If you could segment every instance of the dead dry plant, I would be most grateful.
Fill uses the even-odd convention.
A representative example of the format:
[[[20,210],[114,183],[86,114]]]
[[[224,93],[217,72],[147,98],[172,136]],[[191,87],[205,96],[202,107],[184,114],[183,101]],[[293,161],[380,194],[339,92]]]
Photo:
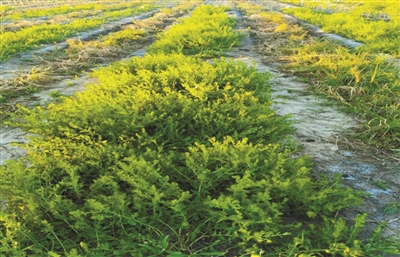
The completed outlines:
[[[292,46],[296,44],[301,44],[306,39],[308,35],[307,31],[304,31],[302,28],[292,21],[288,22],[278,14],[269,15],[271,14],[254,14],[246,18],[245,19],[245,23],[248,27],[251,35],[255,38],[260,52],[265,56],[268,61],[284,61],[289,62],[292,58],[294,48]]]
[[[364,94],[366,92],[365,91],[362,87],[348,86],[342,86],[336,87],[328,86],[326,90],[326,92],[330,95],[332,95],[339,99],[343,99],[346,103],[350,101],[352,101],[357,97]]]
[[[29,88],[34,88],[32,87],[38,88],[50,83],[54,81],[54,77],[50,75],[49,68],[45,69],[35,68],[27,72],[23,72],[12,78],[8,79],[2,79],[1,83],[0,90],[6,94],[8,92],[12,92],[29,91]]]

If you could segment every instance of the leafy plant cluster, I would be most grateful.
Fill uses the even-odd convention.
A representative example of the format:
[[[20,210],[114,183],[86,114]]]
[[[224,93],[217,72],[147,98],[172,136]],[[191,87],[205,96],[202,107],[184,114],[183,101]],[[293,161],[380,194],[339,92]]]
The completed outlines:
[[[181,24],[178,24],[172,27],[163,34],[148,50],[151,53],[156,53],[160,52],[165,53],[180,53],[192,55],[198,55],[202,57],[211,57],[217,55],[221,55],[232,47],[239,44],[240,40],[240,35],[231,29],[235,22],[235,21],[225,13],[227,7],[203,7],[194,11],[191,16],[183,20]]]
[[[348,189],[343,189],[339,178],[312,180],[310,174],[311,164],[307,157],[291,157],[295,149],[287,136],[293,130],[285,117],[278,117],[270,107],[271,103],[268,81],[270,76],[242,63],[222,58],[209,62],[179,53],[158,52],[100,69],[92,74],[98,82],[87,86],[87,90],[47,107],[30,110],[23,107],[11,123],[33,134],[26,146],[28,153],[24,159],[11,161],[0,167],[0,188],[5,206],[0,211],[0,252],[7,256],[243,256],[378,256],[380,251],[397,252],[392,243],[382,239],[379,229],[367,242],[358,241],[357,236],[364,226],[365,215],[357,216],[354,226],[348,226],[343,219],[333,219],[333,214],[343,208],[360,203],[360,194]],[[214,7],[202,6],[197,10],[208,11]],[[298,219],[307,220],[303,225]]]
[[[135,8],[129,8],[127,9],[108,12],[98,17],[92,18],[76,19],[67,24],[43,24],[30,27],[14,32],[6,32],[1,34],[0,49],[0,61],[6,60],[11,56],[19,52],[36,48],[38,45],[46,43],[59,42],[78,32],[89,30],[107,22],[118,19],[122,17],[127,17],[131,15],[138,14],[154,9],[154,6],[150,5],[142,5]]]
[[[17,256],[40,256],[47,252],[72,256],[158,256],[162,254],[200,256],[204,253],[224,255],[228,252],[243,253],[264,249],[273,249],[286,242],[293,252],[297,247],[292,240],[300,240],[300,223],[284,223],[285,217],[325,217],[360,200],[350,189],[343,190],[338,180],[333,184],[327,179],[312,181],[310,175],[310,162],[304,158],[289,158],[290,150],[281,143],[291,130],[282,117],[277,117],[269,107],[270,103],[267,82],[269,76],[239,63],[222,59],[210,65],[196,58],[176,54],[170,55],[157,54],[133,59],[128,62],[115,64],[94,74],[99,80],[99,84],[88,87],[87,91],[56,105],[50,105],[47,109],[23,110],[25,121],[16,124],[35,134],[27,147],[30,151],[25,161],[14,161],[1,168],[2,177],[7,178],[1,186],[8,203],[2,217],[3,252]],[[334,250],[337,246],[326,244],[324,248]],[[338,234],[338,239],[345,236],[344,230]]]

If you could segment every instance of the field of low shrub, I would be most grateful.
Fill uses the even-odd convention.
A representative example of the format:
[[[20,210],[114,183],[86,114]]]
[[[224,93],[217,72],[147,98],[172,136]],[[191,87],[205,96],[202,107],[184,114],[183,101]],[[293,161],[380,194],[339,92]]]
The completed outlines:
[[[293,130],[286,118],[277,116],[272,109],[268,81],[270,76],[242,63],[222,58],[207,62],[194,56],[158,51],[142,58],[136,57],[128,61],[115,63],[92,74],[98,80],[84,91],[45,108],[27,109],[22,107],[10,123],[31,133],[27,156],[0,166],[0,191],[5,202],[0,215],[0,254],[8,256],[191,256],[378,256],[382,252],[396,252],[395,244],[382,238],[379,229],[366,241],[360,241],[357,237],[364,227],[366,215],[359,215],[352,226],[334,215],[341,209],[360,204],[361,194],[342,187],[339,177],[331,179],[323,177],[313,180],[310,174],[312,164],[306,156],[292,157],[296,150],[289,137]],[[210,12],[224,12],[219,8],[204,6],[196,10],[206,19],[214,19]]]

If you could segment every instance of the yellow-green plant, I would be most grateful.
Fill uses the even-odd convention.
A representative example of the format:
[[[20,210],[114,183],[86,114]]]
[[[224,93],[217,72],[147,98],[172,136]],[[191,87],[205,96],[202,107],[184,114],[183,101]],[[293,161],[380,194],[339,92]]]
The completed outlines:
[[[135,58],[128,62],[115,64],[94,74],[100,81],[74,97],[61,99],[60,104],[51,104],[45,109],[21,109],[22,116],[16,116],[15,124],[34,134],[26,147],[28,151],[27,159],[9,162],[0,168],[0,187],[6,202],[0,220],[2,237],[0,250],[3,254],[16,256],[54,254],[69,256],[123,256],[127,254],[138,256],[163,255],[194,256],[236,254],[243,255],[264,249],[273,252],[304,252],[303,247],[311,254],[328,251],[336,253],[353,252],[370,253],[355,238],[362,226],[363,217],[358,218],[357,229],[348,237],[349,228],[331,218],[334,213],[344,207],[359,203],[361,198],[351,190],[342,188],[337,177],[333,183],[325,177],[313,182],[310,175],[311,165],[307,158],[291,158],[292,146],[282,142],[291,130],[284,117],[277,117],[272,110],[267,81],[270,75],[260,73],[244,64],[222,59],[211,65],[193,57],[161,54]],[[326,218],[325,239],[314,244],[309,240],[322,234],[317,225],[306,232],[298,222],[288,223],[283,221],[288,217]],[[332,229],[339,231],[332,236]]]
[[[375,52],[381,52],[393,54],[398,56],[400,47],[399,39],[400,37],[400,24],[398,19],[394,19],[390,21],[385,21],[381,20],[377,21],[373,21],[365,20],[362,16],[351,13],[339,12],[330,14],[328,13],[323,13],[304,7],[302,8],[288,8],[284,9],[284,12],[291,14],[301,19],[319,26],[325,31],[336,33],[366,44],[366,48]]]
[[[191,16],[183,20],[181,24],[176,25],[167,30],[165,34],[161,35],[157,41],[148,49],[149,52],[154,53],[160,52],[165,53],[175,53],[194,54],[205,57],[210,57],[222,54],[233,46],[239,44],[239,35],[231,29],[235,21],[225,13],[226,8],[222,7],[217,8],[209,6],[203,6],[196,9]]]

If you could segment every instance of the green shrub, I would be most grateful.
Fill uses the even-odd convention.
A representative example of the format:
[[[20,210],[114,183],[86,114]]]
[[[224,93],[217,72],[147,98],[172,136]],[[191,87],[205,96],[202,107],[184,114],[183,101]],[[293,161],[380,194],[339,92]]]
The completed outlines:
[[[292,246],[304,231],[299,222],[287,222],[288,218],[312,219],[322,217],[331,223],[330,214],[348,206],[359,203],[360,198],[349,189],[343,190],[338,179],[332,182],[325,178],[312,182],[310,175],[311,163],[305,158],[290,158],[291,150],[280,143],[291,130],[282,117],[277,117],[269,108],[268,75],[257,73],[254,68],[223,59],[209,65],[195,58],[178,55],[149,55],[102,69],[94,74],[100,82],[73,97],[65,98],[58,104],[50,104],[47,109],[22,110],[13,123],[35,134],[27,146],[28,154],[25,159],[8,163],[0,168],[0,188],[7,203],[0,217],[1,253],[14,256],[108,256],[188,256],[223,255],[227,253],[245,254],[263,249],[293,251]],[[324,250],[315,250],[316,246],[309,239],[301,245],[310,245],[310,253],[335,249],[331,241],[318,242]],[[348,249],[346,238],[342,234],[335,242]],[[320,232],[318,227],[309,232],[311,238]],[[188,76],[196,70],[198,76]],[[297,242],[297,252],[303,251]]]

